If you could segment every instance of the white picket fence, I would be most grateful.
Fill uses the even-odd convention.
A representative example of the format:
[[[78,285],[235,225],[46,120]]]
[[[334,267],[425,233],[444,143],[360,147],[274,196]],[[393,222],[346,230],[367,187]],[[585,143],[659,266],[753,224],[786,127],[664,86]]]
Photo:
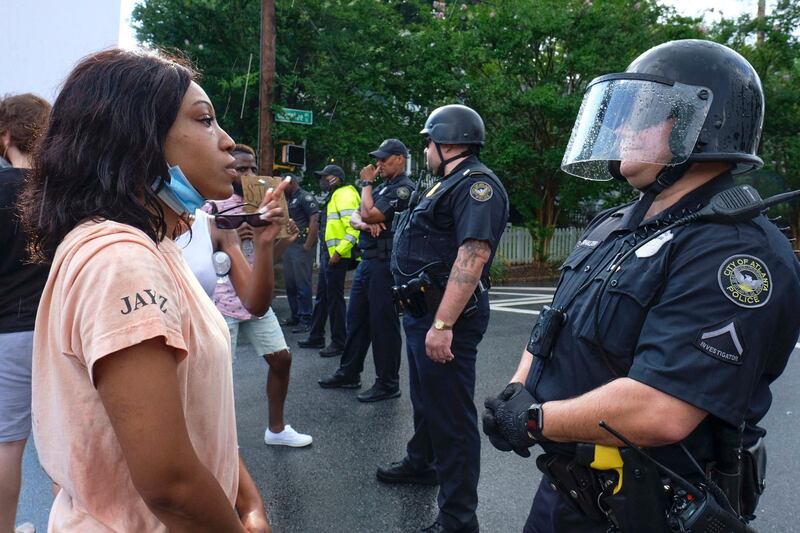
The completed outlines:
[[[534,259],[534,240],[526,228],[508,225],[502,237],[497,252],[508,264],[515,265],[532,263]],[[566,258],[581,236],[583,229],[574,227],[557,228],[549,244],[548,257],[550,261],[557,262]]]

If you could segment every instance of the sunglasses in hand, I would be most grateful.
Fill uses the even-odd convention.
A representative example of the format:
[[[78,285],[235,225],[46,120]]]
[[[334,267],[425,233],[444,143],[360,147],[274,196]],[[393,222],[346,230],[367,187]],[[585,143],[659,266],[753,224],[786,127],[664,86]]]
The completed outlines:
[[[258,206],[248,203],[240,204],[218,212],[215,204],[212,203],[212,213],[216,227],[220,229],[228,230],[237,228],[243,224],[246,223],[252,227],[263,227],[271,224],[270,221],[262,219],[260,213],[237,213],[225,214],[225,213],[248,206],[257,208]]]

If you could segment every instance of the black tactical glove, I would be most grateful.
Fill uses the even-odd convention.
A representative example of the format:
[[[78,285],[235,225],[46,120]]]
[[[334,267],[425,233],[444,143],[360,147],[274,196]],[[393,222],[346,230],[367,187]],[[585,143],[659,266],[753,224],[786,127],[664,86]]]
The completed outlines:
[[[530,457],[530,451],[527,449],[535,444],[536,440],[530,437],[527,430],[528,408],[536,402],[521,383],[511,383],[496,397],[490,397],[485,400],[484,404],[486,408],[483,415],[483,430],[494,447],[502,451],[513,451],[522,457]]]

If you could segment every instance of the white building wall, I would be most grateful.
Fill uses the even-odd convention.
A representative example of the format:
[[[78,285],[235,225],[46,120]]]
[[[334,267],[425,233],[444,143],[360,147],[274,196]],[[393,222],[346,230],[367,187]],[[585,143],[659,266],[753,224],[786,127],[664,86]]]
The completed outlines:
[[[0,95],[27,92],[33,92],[53,102],[65,78],[78,60],[90,53],[118,45],[120,37],[120,0],[0,0]]]

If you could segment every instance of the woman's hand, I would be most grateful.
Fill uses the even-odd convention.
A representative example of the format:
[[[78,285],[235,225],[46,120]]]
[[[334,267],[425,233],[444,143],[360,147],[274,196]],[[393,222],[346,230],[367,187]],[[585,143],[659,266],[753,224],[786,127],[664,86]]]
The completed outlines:
[[[262,507],[261,509],[256,509],[240,516],[243,526],[248,533],[271,533],[272,531],[265,512]]]
[[[271,244],[276,238],[286,223],[286,218],[285,214],[280,206],[280,199],[291,180],[288,176],[276,188],[268,188],[257,212],[261,214],[261,219],[270,222],[267,226],[253,227],[254,242],[258,244]]]

